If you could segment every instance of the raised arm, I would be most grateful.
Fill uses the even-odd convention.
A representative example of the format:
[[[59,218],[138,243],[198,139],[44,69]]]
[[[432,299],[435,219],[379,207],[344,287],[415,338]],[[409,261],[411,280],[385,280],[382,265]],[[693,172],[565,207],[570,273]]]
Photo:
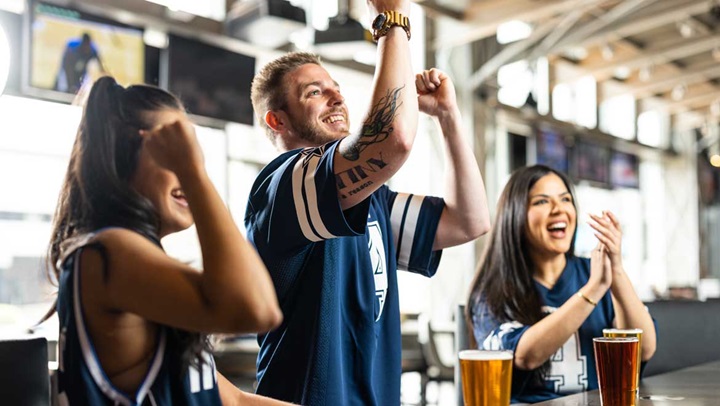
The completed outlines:
[[[578,295],[574,295],[556,310],[528,329],[519,340],[515,353],[514,365],[521,369],[530,370],[538,368],[556,352],[580,327],[594,309],[595,307],[586,300]],[[612,282],[612,274],[604,265],[604,260],[606,253],[606,248],[601,244],[591,252],[591,273],[589,281],[580,291],[583,295],[596,303],[605,295]]]
[[[378,42],[378,59],[373,86],[369,112],[359,133],[351,135],[342,140],[334,158],[334,169],[337,180],[339,200],[343,209],[349,208],[363,201],[395,174],[408,157],[416,135],[418,114],[417,94],[414,86],[408,37],[402,27],[394,26]],[[368,6],[371,18],[385,11],[397,11],[408,17],[411,3],[407,0],[368,0]]]
[[[453,83],[445,73],[436,69],[430,69],[416,75],[415,83],[417,90],[420,111],[434,117],[438,122],[444,138],[446,159],[444,200],[445,204],[436,235],[433,248],[437,250],[471,241],[488,232],[490,228],[490,220],[486,194],[482,177],[475,156],[462,128],[462,118],[458,107]]]
[[[624,270],[621,252],[622,233],[619,221],[613,213],[605,211],[602,216],[590,215],[593,220],[590,224],[596,232],[596,236],[608,247],[609,266],[611,267],[613,275],[613,281],[611,289],[616,317],[615,322],[616,328],[639,328],[643,330],[641,347],[642,351],[641,357],[644,362],[653,356],[656,349],[656,333],[654,324],[648,311],[637,295],[630,280]]]
[[[83,269],[105,269],[106,272],[83,272],[83,299],[88,298],[102,309],[133,313],[152,321],[190,331],[238,333],[269,330],[280,322],[281,315],[271,280],[258,255],[238,230],[230,214],[207,175],[192,124],[185,118],[171,124],[144,133],[144,145],[140,154],[150,154],[152,165],[158,165],[176,174],[195,221],[202,252],[204,271],[199,272],[182,263],[167,256],[162,249],[137,233],[123,229],[109,229],[98,234],[98,242],[105,247],[105,260],[99,253],[103,251],[87,250],[82,257]]]

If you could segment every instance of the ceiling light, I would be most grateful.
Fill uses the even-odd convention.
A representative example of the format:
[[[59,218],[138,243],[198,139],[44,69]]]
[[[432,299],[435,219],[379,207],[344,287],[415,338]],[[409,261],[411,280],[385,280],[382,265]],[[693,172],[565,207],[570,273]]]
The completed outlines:
[[[679,21],[677,24],[677,28],[683,38],[688,38],[692,37],[695,33],[695,29],[689,20],[690,19],[685,19],[687,20]]]
[[[677,101],[678,101],[682,100],[685,96],[687,92],[687,87],[684,83],[676,85],[671,92],[671,96],[672,100]]]
[[[565,55],[569,58],[576,61],[581,61],[588,57],[588,52],[584,47],[574,46],[576,47],[571,47],[565,51]]]
[[[610,60],[614,59],[615,53],[614,47],[610,44],[607,43],[601,47],[601,55],[603,59],[607,61],[612,61]]]
[[[632,72],[630,68],[626,66],[619,66],[615,69],[614,73],[614,77],[619,80],[627,80],[630,76]]]
[[[0,95],[3,91],[7,82],[10,66],[10,49],[8,41],[5,33],[1,25],[0,28]]]
[[[720,167],[720,156],[719,154],[715,154],[710,157],[710,163],[715,167]]]
[[[638,75],[639,80],[643,82],[647,82],[651,80],[653,74],[654,68],[652,65],[648,65],[646,66],[645,66],[639,70]]]
[[[505,44],[528,38],[532,32],[532,26],[525,22],[518,20],[513,20],[500,24],[497,28],[496,36],[498,43]]]

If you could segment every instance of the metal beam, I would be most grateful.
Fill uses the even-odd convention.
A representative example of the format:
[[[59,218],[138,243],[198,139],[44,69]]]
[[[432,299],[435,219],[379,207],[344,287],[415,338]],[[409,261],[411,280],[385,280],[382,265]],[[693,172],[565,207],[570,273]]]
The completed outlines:
[[[461,36],[456,35],[440,36],[433,44],[433,49],[451,48],[473,42],[496,34],[498,25],[511,20],[519,20],[529,23],[549,20],[557,15],[565,14],[578,8],[578,3],[597,5],[609,0],[586,0],[582,2],[575,0],[545,0],[541,2],[533,0],[492,0],[472,3],[465,13],[465,17],[462,22],[469,25],[467,32]]]
[[[680,71],[658,77],[654,77],[647,83],[638,83],[631,85],[623,84],[627,91],[622,93],[629,93],[639,98],[641,98],[669,90],[679,83],[684,83],[688,85],[705,81],[709,79],[720,77],[720,65],[713,61],[712,63],[685,69]]]
[[[567,37],[558,43],[552,52],[558,52],[570,46],[592,46],[634,35],[665,25],[674,23],[684,16],[690,16],[707,12],[713,5],[713,0],[698,0],[675,1],[661,1],[657,3],[661,8],[651,5],[630,15],[583,39],[574,41]]]
[[[666,44],[645,49],[639,54],[619,59],[613,60],[612,63],[596,63],[592,65],[585,65],[581,64],[577,66],[578,70],[578,74],[566,76],[559,82],[566,83],[572,82],[585,75],[593,75],[598,81],[607,79],[612,77],[614,72],[617,67],[621,66],[633,69],[641,68],[647,65],[653,64],[657,65],[708,51],[720,44],[720,34],[708,34]]]
[[[684,98],[685,99],[679,101],[670,103],[665,106],[665,109],[671,113],[677,113],[685,111],[689,108],[696,108],[709,105],[720,98],[720,93],[716,89],[699,94]]]

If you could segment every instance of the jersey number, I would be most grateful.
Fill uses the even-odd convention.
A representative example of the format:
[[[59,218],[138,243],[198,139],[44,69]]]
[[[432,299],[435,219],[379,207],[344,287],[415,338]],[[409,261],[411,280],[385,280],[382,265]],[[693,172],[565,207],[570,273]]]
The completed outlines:
[[[553,382],[555,393],[575,393],[587,390],[587,367],[586,356],[581,354],[577,331],[575,332],[555,354],[551,358],[551,368],[547,380]]]

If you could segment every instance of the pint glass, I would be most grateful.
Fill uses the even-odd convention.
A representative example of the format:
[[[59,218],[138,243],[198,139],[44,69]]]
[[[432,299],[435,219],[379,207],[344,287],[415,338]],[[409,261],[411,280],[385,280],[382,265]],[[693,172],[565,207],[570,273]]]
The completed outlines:
[[[598,337],[593,339],[596,367],[602,406],[635,406],[637,402],[637,378],[639,366],[638,359],[639,340],[635,337],[627,338]]]
[[[466,406],[504,406],[510,404],[511,379],[513,356],[512,351],[498,351],[467,350],[459,352],[459,356],[464,402]]]
[[[639,342],[638,343],[638,369],[637,380],[635,384],[636,387],[639,387],[640,371],[641,353],[642,345],[641,347],[643,329],[619,329],[611,328],[609,329],[603,329],[603,337],[637,337]]]

